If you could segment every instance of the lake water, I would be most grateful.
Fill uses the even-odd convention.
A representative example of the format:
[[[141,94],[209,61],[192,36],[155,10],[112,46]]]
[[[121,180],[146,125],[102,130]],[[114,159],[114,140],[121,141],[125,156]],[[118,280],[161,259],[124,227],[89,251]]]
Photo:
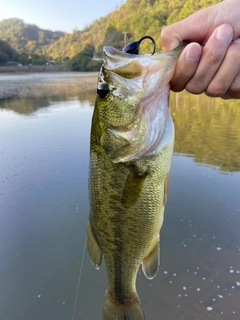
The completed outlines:
[[[85,93],[75,97],[59,97],[44,99],[24,99],[1,101],[0,106],[0,311],[0,320],[101,320],[101,316],[107,281],[104,264],[98,272],[89,261],[85,248],[85,234],[89,207],[87,182],[88,178],[89,138],[94,95]],[[154,281],[147,280],[140,270],[137,282],[138,291],[147,320],[198,320],[209,319],[240,320],[240,101],[225,101],[198,96],[172,95],[171,106],[176,129],[176,141],[170,176],[169,194],[161,236],[161,267]]]

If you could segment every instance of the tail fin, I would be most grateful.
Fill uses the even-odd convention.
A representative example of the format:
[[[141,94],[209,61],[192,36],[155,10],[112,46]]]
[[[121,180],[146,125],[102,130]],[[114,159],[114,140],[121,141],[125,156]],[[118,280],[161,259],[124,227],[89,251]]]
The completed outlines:
[[[103,312],[103,320],[144,320],[145,318],[143,311],[141,308],[139,299],[136,293],[132,299],[130,299],[126,300],[122,302],[123,301],[120,302],[112,297],[107,290],[105,296],[105,302]]]

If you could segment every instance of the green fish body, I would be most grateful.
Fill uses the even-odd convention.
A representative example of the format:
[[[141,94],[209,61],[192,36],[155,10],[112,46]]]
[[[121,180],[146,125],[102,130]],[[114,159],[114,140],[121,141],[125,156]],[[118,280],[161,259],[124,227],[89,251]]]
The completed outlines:
[[[98,269],[104,256],[108,278],[108,288],[106,292],[103,313],[103,320],[143,320],[144,316],[136,290],[136,279],[140,264],[147,278],[151,279],[156,275],[159,265],[159,233],[163,222],[164,208],[167,197],[168,179],[174,143],[174,128],[171,118],[168,105],[169,91],[169,82],[172,78],[177,60],[185,45],[181,45],[170,52],[152,55],[135,55],[122,52],[110,47],[104,47],[105,60],[100,72],[98,82],[98,92],[92,120],[90,151],[89,186],[90,198],[90,212],[87,233],[87,247],[90,259]]]

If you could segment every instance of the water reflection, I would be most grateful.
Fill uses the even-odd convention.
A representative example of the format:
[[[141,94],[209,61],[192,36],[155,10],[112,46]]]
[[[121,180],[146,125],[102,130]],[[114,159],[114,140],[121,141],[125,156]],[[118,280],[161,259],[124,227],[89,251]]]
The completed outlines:
[[[220,99],[213,99],[205,97],[204,95],[196,96],[185,93],[172,95],[171,104],[172,115],[175,126],[176,133],[175,138],[175,152],[187,155],[193,157],[196,162],[219,167],[220,171],[231,172],[240,171],[240,102],[236,100],[225,101]]]
[[[15,100],[8,100],[0,110],[0,286],[0,319],[13,320],[64,320],[69,319],[100,320],[107,281],[104,265],[97,272],[84,252],[85,237],[88,213],[88,167],[89,137],[92,109],[88,102],[93,105],[95,94],[90,98],[84,95],[75,99],[57,99],[29,100],[28,111],[21,111],[24,106]],[[187,320],[218,319],[238,320],[240,316],[240,203],[239,192],[240,176],[238,160],[240,156],[239,144],[239,111],[237,102],[223,102],[202,97],[191,97],[179,95],[172,99],[172,110],[176,128],[176,143],[170,176],[169,195],[165,213],[165,219],[161,234],[161,265],[158,275],[153,281],[149,281],[140,273],[138,278],[137,287],[147,319]],[[80,284],[77,292],[77,286],[80,273]],[[218,168],[228,174],[222,175]]]
[[[39,109],[49,107],[56,101],[60,101],[77,100],[81,103],[85,101],[86,101],[88,105],[93,106],[94,106],[95,98],[96,94],[95,91],[91,92],[80,92],[78,91],[75,96],[71,95],[66,95],[62,94],[61,96],[43,97],[27,98],[25,97],[21,98],[17,98],[4,100],[0,100],[0,111],[1,113],[1,109],[10,110],[22,115],[30,115],[35,112]]]
[[[1,108],[0,117],[0,234],[0,293],[0,319],[15,320],[47,320],[56,319],[60,320],[71,319],[80,259],[85,240],[86,220],[88,212],[88,203],[87,174],[90,124],[92,109],[84,98],[82,102],[78,100],[58,101],[49,101],[39,104],[39,100],[29,100],[29,110],[35,110],[36,106],[42,106],[29,116],[23,116],[18,113]],[[16,101],[9,100],[8,105],[14,108]]]
[[[175,153],[185,154],[187,156],[193,157],[195,162],[213,166],[225,173],[240,171],[240,102],[236,100],[225,101],[220,99],[214,99],[208,98],[204,95],[194,96],[187,93],[175,94],[173,92],[170,100],[172,117],[175,125]],[[0,101],[0,109],[11,110],[22,115],[30,115],[40,109],[49,107],[53,105],[55,101],[65,101],[73,99],[79,101],[83,107],[84,103],[94,107],[96,93],[94,92],[81,92],[73,98],[72,96],[50,97],[13,99]]]

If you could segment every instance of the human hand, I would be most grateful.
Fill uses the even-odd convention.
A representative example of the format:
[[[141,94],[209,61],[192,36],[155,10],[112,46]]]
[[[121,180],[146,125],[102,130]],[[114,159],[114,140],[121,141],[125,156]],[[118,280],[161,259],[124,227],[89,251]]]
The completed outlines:
[[[184,88],[191,93],[198,94],[205,92],[208,96],[219,97],[226,99],[233,98],[240,99],[240,18],[240,0],[226,0],[211,7],[199,11],[185,19],[165,28],[161,33],[162,43],[166,51],[170,50],[177,46],[182,40],[194,41],[185,48],[180,57],[176,69],[175,74],[170,84],[172,90],[178,92],[183,90]]]

